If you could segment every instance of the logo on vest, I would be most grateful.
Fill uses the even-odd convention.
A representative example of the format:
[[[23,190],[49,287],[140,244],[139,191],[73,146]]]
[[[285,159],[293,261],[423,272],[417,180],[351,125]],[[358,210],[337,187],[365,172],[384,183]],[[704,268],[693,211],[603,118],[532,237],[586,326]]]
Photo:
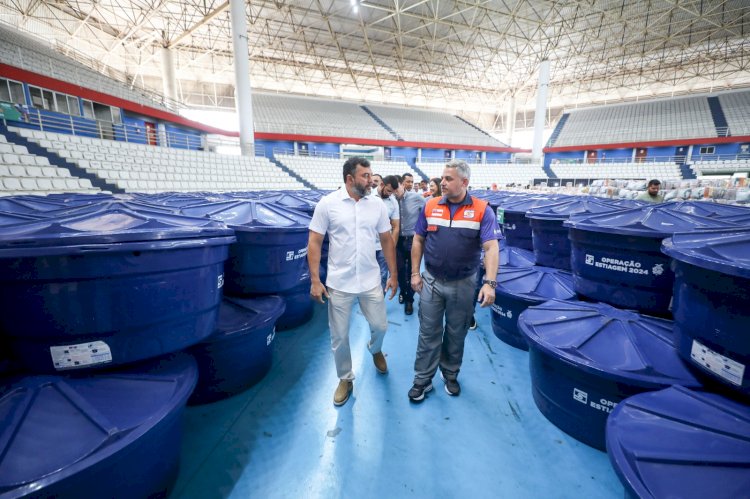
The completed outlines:
[[[438,208],[432,210],[432,216],[442,216],[443,212],[443,210]]]
[[[465,210],[464,213],[464,218],[468,219],[473,218],[475,213],[474,210]]]

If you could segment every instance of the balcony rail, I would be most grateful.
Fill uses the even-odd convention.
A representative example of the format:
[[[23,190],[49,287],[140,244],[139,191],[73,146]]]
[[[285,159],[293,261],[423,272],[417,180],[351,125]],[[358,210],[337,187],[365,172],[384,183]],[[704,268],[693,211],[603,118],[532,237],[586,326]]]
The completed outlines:
[[[60,133],[83,137],[148,145],[159,147],[208,151],[224,154],[236,155],[240,154],[239,138],[218,135],[194,134],[183,133],[154,126],[150,127],[140,124],[114,123],[106,121],[47,112],[43,112],[37,109],[31,109],[22,117],[22,121],[9,121],[5,123],[47,132]],[[254,156],[263,156],[265,151],[263,145],[255,145],[253,150]]]

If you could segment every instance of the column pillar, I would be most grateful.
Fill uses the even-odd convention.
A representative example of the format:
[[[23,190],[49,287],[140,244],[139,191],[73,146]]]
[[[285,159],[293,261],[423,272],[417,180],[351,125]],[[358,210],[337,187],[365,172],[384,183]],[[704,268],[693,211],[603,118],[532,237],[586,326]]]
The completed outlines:
[[[508,145],[512,145],[513,134],[515,127],[515,97],[511,96],[507,104],[506,130],[507,142]]]
[[[550,64],[548,60],[544,60],[540,64],[539,68],[538,85],[534,124],[534,134],[532,152],[532,156],[535,162],[540,162],[542,157],[544,125],[545,121],[549,76]]]
[[[163,95],[170,101],[178,101],[175,66],[174,59],[174,54],[172,50],[166,46],[161,49],[162,69]]]
[[[234,57],[235,81],[235,96],[236,108],[239,119],[239,127],[240,147],[243,155],[251,157],[254,153],[254,137],[252,107],[252,98],[249,74],[248,39],[247,32],[247,24],[245,8],[245,0],[230,0],[231,27]]]

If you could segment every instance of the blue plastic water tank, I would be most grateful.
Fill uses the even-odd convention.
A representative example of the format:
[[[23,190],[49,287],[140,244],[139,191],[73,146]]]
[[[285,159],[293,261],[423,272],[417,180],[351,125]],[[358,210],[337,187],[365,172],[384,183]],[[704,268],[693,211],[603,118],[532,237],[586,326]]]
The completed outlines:
[[[536,405],[545,417],[561,429],[582,442],[601,450],[605,450],[605,423],[608,415],[616,405],[629,396],[646,391],[658,390],[676,384],[699,388],[700,383],[676,353],[672,321],[639,315],[635,312],[620,310],[606,304],[551,300],[541,305],[528,308],[518,319],[518,327],[529,343],[530,367],[533,395]]]
[[[114,209],[54,221],[48,219],[0,228],[0,300],[5,311],[0,316],[0,334],[5,335],[14,356],[30,372],[50,372],[67,369],[92,369],[140,360],[179,350],[198,342],[212,333],[215,326],[224,278],[223,269],[229,246],[235,240],[230,229],[218,222],[175,216],[148,216],[125,209]]]
[[[653,499],[671,497],[685,499],[734,499],[750,495],[750,407],[712,393],[697,392],[676,386],[661,391],[645,393],[631,397],[617,406],[608,419],[606,432],[607,450],[611,463],[630,497]]]
[[[533,208],[555,204],[562,201],[567,197],[559,196],[527,196],[521,197],[515,196],[511,196],[506,200],[500,202],[496,212],[496,217],[499,224],[503,227],[503,231],[508,245],[517,247],[533,251],[532,232],[530,222],[526,217],[526,213]]]
[[[620,307],[658,315],[668,315],[674,280],[674,275],[669,266],[669,258],[661,252],[661,241],[676,232],[702,230],[722,227],[736,227],[732,223],[670,210],[665,204],[596,215],[573,216],[563,224],[568,227],[571,244],[571,268],[577,293],[583,296]]]
[[[282,192],[275,192],[273,193],[269,193],[261,198],[262,201],[268,204],[272,204],[280,207],[289,208],[306,213],[311,217],[317,204],[317,200],[302,196],[297,195],[296,193]]]
[[[708,376],[739,392],[750,396],[750,311],[747,307],[750,302],[750,229],[744,229],[710,231],[705,233],[677,234],[663,242],[663,251],[672,258],[672,268],[675,274],[673,311],[679,352],[685,360]]]
[[[537,265],[567,270],[571,269],[570,261],[571,249],[567,227],[562,225],[572,215],[578,215],[608,213],[624,209],[604,199],[587,196],[583,197],[575,197],[555,204],[537,207],[529,210],[526,215],[531,228],[533,249]]]
[[[104,200],[110,200],[114,199],[112,195],[108,194],[61,194],[57,195],[40,196],[32,195],[14,196],[0,200],[0,211],[6,211],[14,213],[30,214],[37,216],[62,209],[100,203]]]
[[[497,284],[495,302],[491,307],[492,328],[495,335],[502,341],[511,346],[524,350],[528,350],[528,344],[524,336],[519,331],[517,325],[519,315],[530,306],[539,305],[551,299],[570,300],[576,296],[573,286],[572,276],[569,272],[547,267],[534,266],[515,268],[507,267],[501,268],[497,278]]]
[[[30,221],[37,220],[41,217],[35,216],[32,214],[25,214],[4,212],[0,211],[0,227],[8,225],[13,225]]]
[[[260,201],[240,201],[219,203],[186,208],[181,211],[189,215],[201,214],[225,223],[236,232],[237,243],[229,249],[229,259],[226,265],[226,284],[225,293],[233,295],[262,294],[273,294],[288,290],[296,286],[306,267],[308,231],[310,216],[302,212],[266,204]]]
[[[518,267],[529,267],[535,265],[535,258],[533,252],[528,250],[513,246],[509,246],[501,242],[499,254],[499,272],[502,272],[504,267],[509,267],[513,268]]]
[[[279,294],[283,299],[286,305],[286,309],[277,322],[277,330],[280,331],[294,328],[306,323],[312,318],[314,311],[314,303],[310,296],[310,290],[311,284],[309,271],[306,271],[300,278],[298,285],[291,289]],[[325,282],[325,275],[321,273],[321,282]]]
[[[267,296],[255,298],[227,298],[222,301],[216,330],[210,337],[188,350],[197,360],[199,371],[199,377],[197,385],[189,401],[190,404],[205,404],[226,398],[241,392],[257,383],[266,375],[272,365],[272,344],[275,333],[275,324],[286,308],[284,302],[279,296]]]
[[[186,354],[135,365],[131,368],[90,376],[35,376],[17,379],[0,390],[0,497],[47,497],[78,499],[88,497],[166,497],[177,476],[179,461],[184,407],[197,379],[197,371],[194,361]]]
[[[668,203],[665,207],[670,210],[688,214],[712,218],[718,218],[725,219],[728,217],[733,217],[750,216],[750,208],[744,206],[719,203],[704,201],[681,201],[679,202]]]

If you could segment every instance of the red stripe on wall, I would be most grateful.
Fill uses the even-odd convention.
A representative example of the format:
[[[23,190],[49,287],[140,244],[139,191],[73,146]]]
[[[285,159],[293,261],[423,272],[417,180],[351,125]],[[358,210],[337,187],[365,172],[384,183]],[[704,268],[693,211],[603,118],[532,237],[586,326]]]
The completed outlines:
[[[723,143],[746,142],[750,141],[750,136],[732,136],[728,137],[710,137],[694,139],[683,139],[656,141],[630,142],[624,143],[602,144],[579,145],[575,146],[546,147],[542,150],[546,153],[570,151],[578,151],[608,149],[637,148],[667,146],[707,145],[714,144]]]
[[[230,136],[239,136],[238,132],[231,132],[204,125],[173,113],[146,106],[106,94],[78,85],[0,63],[0,77],[5,77],[47,89],[77,96],[100,103],[116,107],[141,115],[200,130],[209,133]]]
[[[0,77],[5,77],[48,89],[77,96],[104,104],[120,108],[137,114],[196,129],[208,133],[234,137],[239,137],[239,133],[214,128],[188,119],[173,113],[146,106],[106,94],[81,86],[4,64],[0,63]],[[279,140],[327,143],[347,143],[367,145],[425,148],[436,149],[453,149],[494,152],[529,152],[531,150],[507,147],[473,146],[445,143],[411,142],[382,140],[347,137],[334,137],[307,135],[255,132],[255,139]]]
[[[433,149],[456,149],[472,151],[503,152],[532,152],[527,149],[523,149],[507,147],[479,146],[464,145],[445,143],[416,142],[391,140],[371,139],[348,137],[334,137],[310,135],[300,135],[276,133],[256,132],[255,135],[256,139],[279,140],[324,143],[339,143],[363,145],[371,145],[401,147],[428,148]]]

